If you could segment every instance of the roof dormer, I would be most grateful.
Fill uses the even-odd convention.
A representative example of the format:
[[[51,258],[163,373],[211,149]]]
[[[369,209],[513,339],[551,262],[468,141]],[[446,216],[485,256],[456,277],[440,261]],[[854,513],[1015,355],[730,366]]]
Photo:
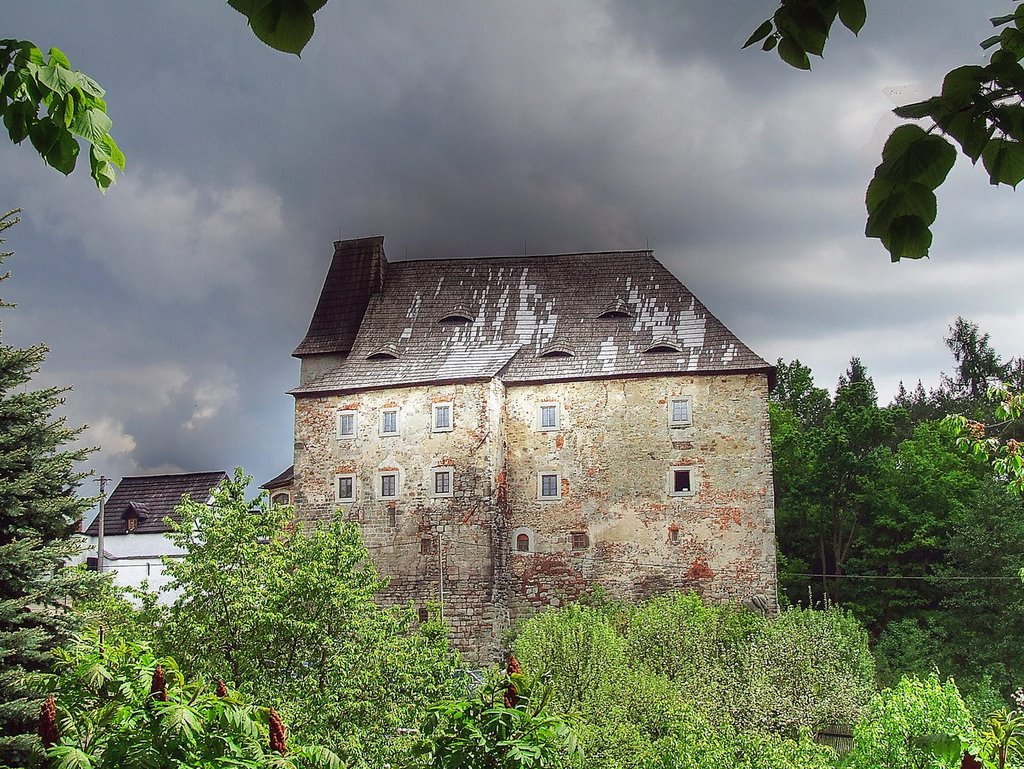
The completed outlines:
[[[466,306],[461,304],[454,306],[436,321],[439,325],[450,326],[456,326],[467,325],[473,323],[475,319],[475,314]]]
[[[625,301],[618,297],[617,299],[605,306],[597,317],[600,319],[609,319],[613,320],[631,318],[633,315]]]
[[[399,358],[399,353],[397,347],[394,343],[387,343],[370,352],[366,357],[367,360],[393,360]]]

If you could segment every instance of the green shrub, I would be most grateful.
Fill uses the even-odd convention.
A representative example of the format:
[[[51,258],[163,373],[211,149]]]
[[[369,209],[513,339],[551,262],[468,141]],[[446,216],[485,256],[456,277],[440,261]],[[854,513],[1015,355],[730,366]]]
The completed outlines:
[[[784,611],[751,640],[739,659],[738,685],[723,688],[731,696],[728,706],[736,723],[747,729],[793,735],[802,727],[817,730],[836,724],[854,724],[863,713],[874,692],[874,660],[869,650],[866,631],[852,615],[834,605],[822,610],[792,608]]]
[[[238,694],[199,678],[188,683],[171,657],[156,658],[146,645],[128,642],[102,644],[92,635],[68,650],[56,649],[57,663],[54,674],[39,677],[43,687],[52,696],[44,704],[40,727],[50,765],[67,769],[113,769],[126,766],[168,769],[186,766],[293,769],[320,766],[336,769],[342,762],[329,750],[286,743],[284,725],[273,710],[248,705]]]
[[[848,769],[888,769],[892,767],[952,768],[960,765],[959,757],[942,759],[934,756],[919,743],[921,739],[933,735],[955,735],[970,743],[976,742],[970,715],[953,681],[940,682],[936,674],[923,678],[903,677],[898,684],[875,695],[871,702],[866,716],[854,728],[855,745],[848,757]]]
[[[605,614],[598,609],[574,604],[540,613],[521,626],[515,642],[514,651],[525,670],[535,674],[542,674],[553,686],[552,706],[559,712],[587,710],[599,690],[606,690],[609,682],[626,664],[624,653],[625,643],[612,627]]]

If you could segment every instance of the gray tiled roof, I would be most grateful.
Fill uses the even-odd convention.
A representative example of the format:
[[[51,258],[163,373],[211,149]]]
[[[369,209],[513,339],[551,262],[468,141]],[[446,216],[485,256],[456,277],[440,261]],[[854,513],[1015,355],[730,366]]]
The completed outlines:
[[[163,533],[170,530],[164,518],[178,519],[174,509],[185,495],[197,501],[205,502],[214,488],[228,476],[224,471],[124,477],[107,499],[104,509],[104,536],[127,534],[127,513],[133,508],[139,520],[134,534]],[[89,536],[98,536],[98,516],[84,533]]]
[[[389,265],[383,289],[371,297],[349,355],[339,366],[291,392],[296,395],[366,389],[441,381],[489,378],[498,375],[508,383],[688,372],[772,371],[772,367],[740,341],[647,250],[529,257],[503,257],[395,262]],[[471,313],[473,322],[460,325],[437,322],[454,311]],[[676,345],[680,352],[644,352],[659,340]],[[630,313],[624,318],[599,318],[608,310]],[[549,351],[571,351],[571,355],[540,356]],[[367,356],[390,350],[396,357]]]

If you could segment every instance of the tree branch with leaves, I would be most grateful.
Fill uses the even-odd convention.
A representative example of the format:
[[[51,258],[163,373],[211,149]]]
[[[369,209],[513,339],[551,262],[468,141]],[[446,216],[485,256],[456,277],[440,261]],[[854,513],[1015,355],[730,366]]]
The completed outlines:
[[[928,120],[924,127],[916,122],[901,125],[888,137],[866,194],[867,222],[865,231],[868,238],[878,238],[894,260],[927,257],[932,243],[931,227],[937,216],[936,190],[945,180],[960,152],[975,164],[981,159],[991,184],[1015,187],[1024,179],[1024,70],[1020,63],[1024,55],[1024,2],[1017,2],[1012,12],[990,19],[998,33],[979,43],[984,50],[993,50],[987,64],[960,66],[946,74],[939,94],[923,101],[897,107],[893,113],[908,121]],[[858,35],[867,20],[865,0],[782,0],[776,13],[757,28],[743,46],[748,47],[760,42],[763,51],[775,50],[788,65],[808,71],[811,67],[809,55],[822,57],[827,40],[836,20]]]

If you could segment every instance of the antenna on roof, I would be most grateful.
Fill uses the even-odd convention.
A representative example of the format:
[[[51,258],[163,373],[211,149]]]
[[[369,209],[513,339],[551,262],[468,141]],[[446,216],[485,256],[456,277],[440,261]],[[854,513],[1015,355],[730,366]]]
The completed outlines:
[[[527,248],[527,241],[528,240],[524,239],[524,256],[526,256],[528,255]]]
[[[650,251],[649,240],[650,239],[645,237],[645,242],[646,250]]]

